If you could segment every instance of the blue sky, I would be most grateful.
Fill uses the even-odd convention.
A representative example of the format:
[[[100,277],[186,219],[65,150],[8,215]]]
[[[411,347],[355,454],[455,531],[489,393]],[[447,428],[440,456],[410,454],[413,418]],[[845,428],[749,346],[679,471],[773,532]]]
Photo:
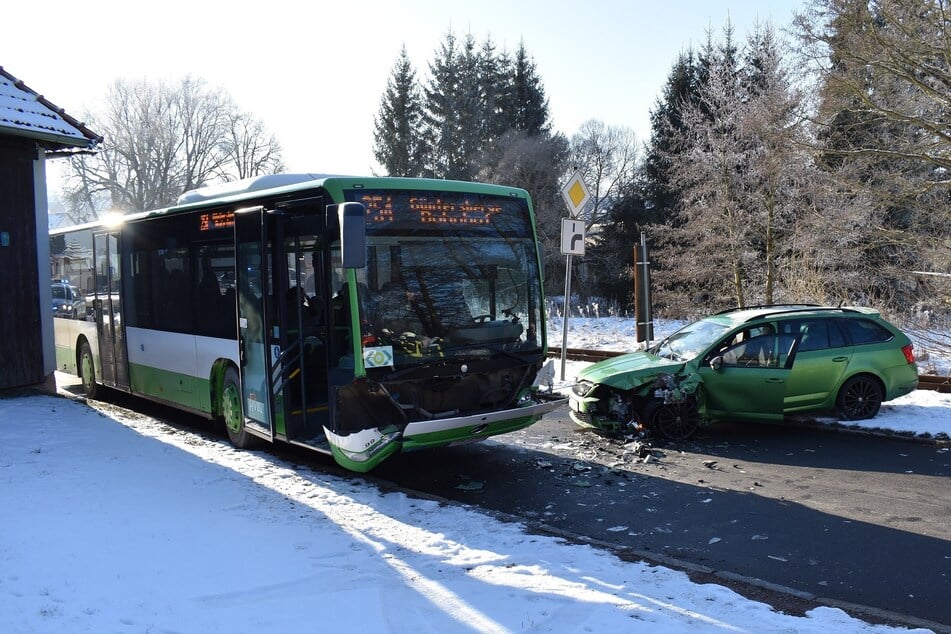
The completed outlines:
[[[364,1],[303,3],[277,0],[254,4],[168,0],[145,11],[114,0],[89,0],[82,4],[52,0],[39,4],[16,3],[1,10],[7,26],[0,41],[0,66],[78,118],[85,109],[95,108],[109,83],[118,78],[178,79],[188,73],[227,88],[241,108],[257,116],[281,140],[288,170],[365,174],[377,168],[372,156],[372,125],[385,84],[401,46],[405,44],[420,76],[449,28],[458,34],[472,33],[480,42],[489,34],[499,47],[512,50],[522,38],[535,60],[548,95],[555,128],[570,136],[588,118],[630,127],[645,141],[649,133],[649,112],[679,51],[702,43],[709,28],[718,34],[729,18],[741,42],[757,20],[772,22],[779,30],[788,26],[794,11],[803,8],[804,1],[690,0],[665,2],[598,0],[572,3],[543,1],[485,0],[464,3],[445,0]]]

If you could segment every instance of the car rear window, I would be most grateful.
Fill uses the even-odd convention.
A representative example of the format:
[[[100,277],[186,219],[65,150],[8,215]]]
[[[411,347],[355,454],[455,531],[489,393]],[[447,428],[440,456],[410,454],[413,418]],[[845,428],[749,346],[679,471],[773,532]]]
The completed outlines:
[[[887,329],[875,322],[867,319],[847,319],[838,321],[852,345],[857,345],[886,342],[893,338],[893,334]]]

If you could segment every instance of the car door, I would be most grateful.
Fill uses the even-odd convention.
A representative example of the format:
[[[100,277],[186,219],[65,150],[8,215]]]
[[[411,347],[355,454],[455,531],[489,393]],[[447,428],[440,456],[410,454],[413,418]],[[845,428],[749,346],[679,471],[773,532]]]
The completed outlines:
[[[820,318],[804,318],[784,322],[779,329],[790,334],[797,334],[800,338],[796,356],[796,362],[787,383],[785,402],[785,412],[806,411],[826,406],[835,399],[835,391],[840,384],[853,354],[853,347],[847,343],[841,331],[833,320]]]
[[[709,358],[699,367],[704,393],[704,406],[708,417],[716,419],[758,420],[774,421],[783,419],[785,393],[795,355],[796,336],[786,334],[768,333],[741,341],[728,346]]]

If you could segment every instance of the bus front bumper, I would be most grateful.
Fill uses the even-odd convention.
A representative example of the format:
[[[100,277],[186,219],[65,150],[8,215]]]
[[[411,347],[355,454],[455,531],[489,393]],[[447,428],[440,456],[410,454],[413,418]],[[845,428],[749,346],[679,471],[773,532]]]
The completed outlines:
[[[536,421],[543,415],[565,405],[568,398],[555,398],[521,407],[506,410],[459,417],[451,417],[411,422],[401,432],[396,429],[370,429],[346,436],[338,436],[325,428],[325,432],[335,459],[343,467],[353,471],[362,472],[370,471],[397,450],[408,451],[480,441],[493,436],[523,429]]]

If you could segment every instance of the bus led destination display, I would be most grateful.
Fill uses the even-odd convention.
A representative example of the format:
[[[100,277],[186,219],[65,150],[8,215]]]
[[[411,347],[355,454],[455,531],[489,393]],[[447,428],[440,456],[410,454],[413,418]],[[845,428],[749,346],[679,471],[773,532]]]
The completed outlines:
[[[481,200],[471,194],[462,195],[450,193],[444,193],[436,196],[402,192],[367,192],[357,199],[366,206],[368,223],[373,224],[400,222],[409,222],[425,224],[456,225],[491,225],[495,216],[504,210],[497,199]]]

